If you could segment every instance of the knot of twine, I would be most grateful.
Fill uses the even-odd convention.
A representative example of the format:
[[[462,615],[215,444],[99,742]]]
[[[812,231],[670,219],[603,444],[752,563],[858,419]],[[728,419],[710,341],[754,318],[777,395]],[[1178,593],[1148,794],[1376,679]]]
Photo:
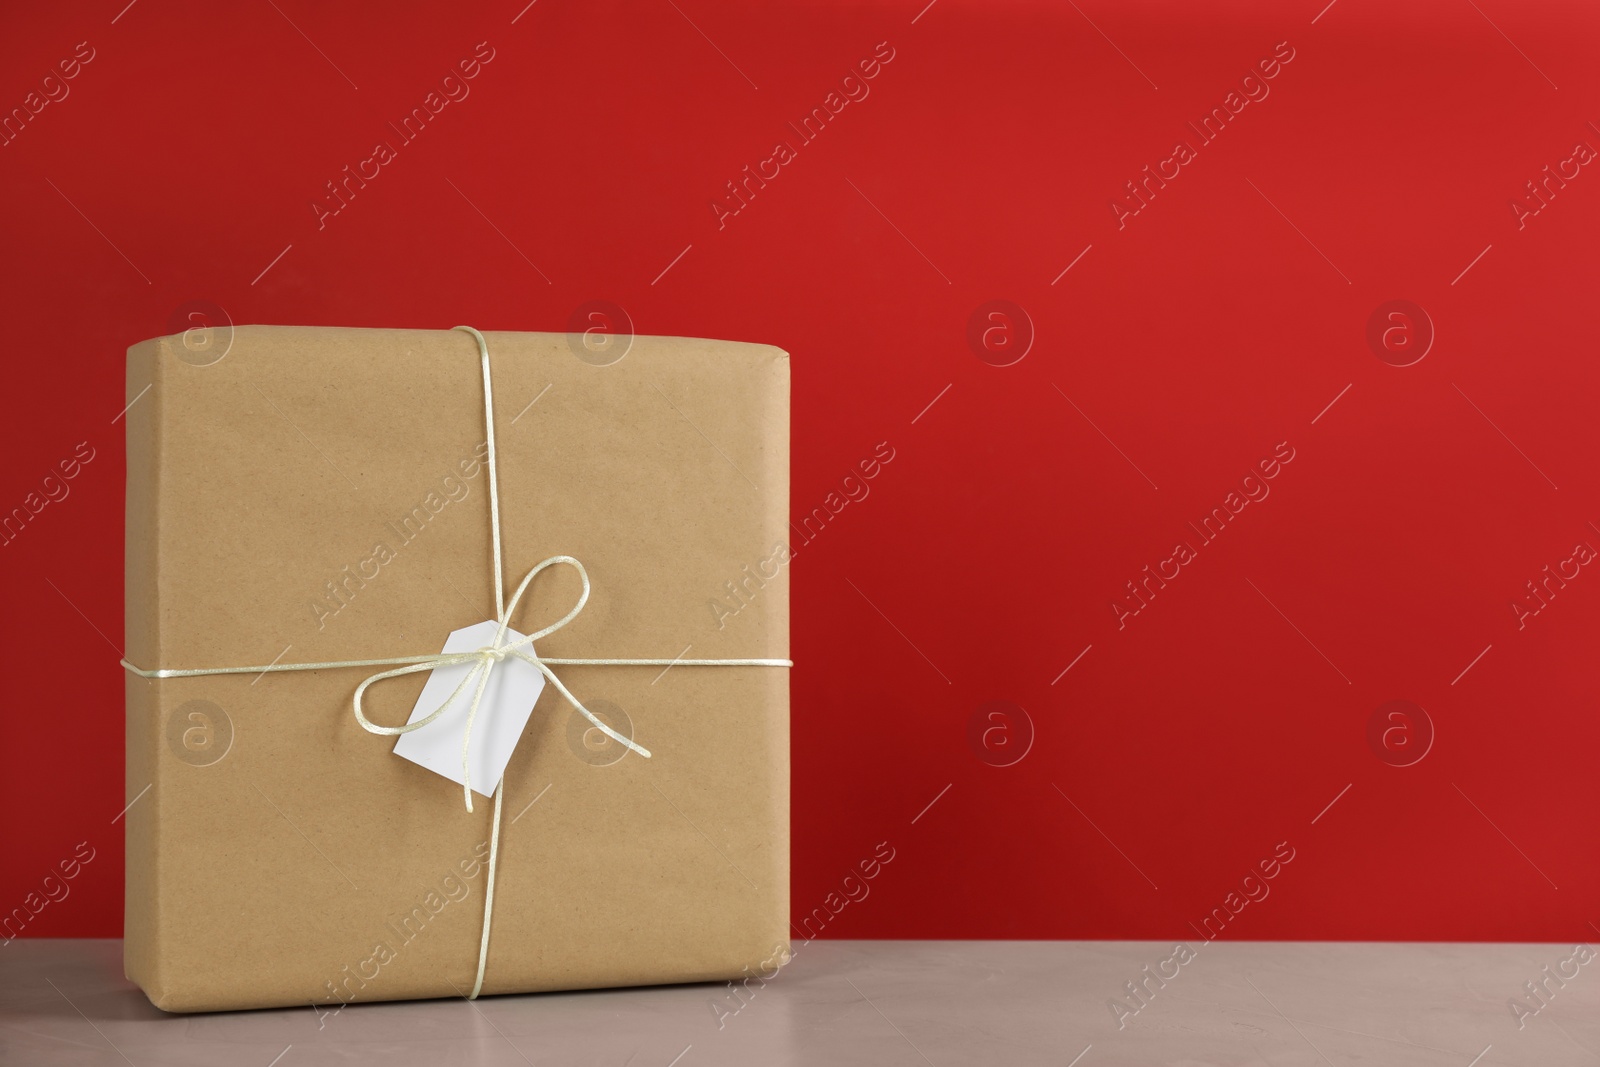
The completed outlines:
[[[500,617],[493,642],[477,650],[424,657],[417,662],[371,675],[356,688],[353,699],[354,715],[364,730],[378,735],[401,735],[428,726],[448,710],[469,686],[475,682],[462,737],[463,787],[467,812],[473,811],[468,755],[473,727],[493,667],[511,655],[537,668],[554,687],[578,711],[607,736],[648,759],[652,753],[629,738],[622,736],[592,713],[570,692],[546,663],[531,650],[532,643],[561,629],[579,615],[589,598],[591,587],[586,569],[578,559],[566,555],[551,557],[534,566],[524,577]],[[472,666],[452,693],[433,711],[417,721],[394,727],[374,723],[365,716],[361,699],[370,685],[386,679],[469,662]],[[560,620],[532,634],[507,642],[508,621],[530,583],[541,571],[555,564],[568,564],[578,571],[583,589],[575,606]],[[585,658],[558,662],[609,665],[639,665],[646,661]]]

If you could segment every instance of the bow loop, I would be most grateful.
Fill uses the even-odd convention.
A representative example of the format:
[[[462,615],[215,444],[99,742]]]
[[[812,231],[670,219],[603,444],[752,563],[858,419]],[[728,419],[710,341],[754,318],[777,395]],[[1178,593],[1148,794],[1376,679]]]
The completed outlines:
[[[547,558],[529,570],[517,587],[505,608],[492,643],[472,652],[442,653],[403,667],[372,674],[357,687],[353,701],[355,716],[362,728],[377,735],[401,735],[423,727],[441,717],[471,685],[473,692],[462,737],[462,761],[464,799],[467,812],[473,811],[469,756],[473,728],[492,669],[512,655],[539,669],[569,703],[604,734],[648,759],[651,752],[609,727],[585,707],[531,649],[532,642],[555,633],[576,618],[589,600],[591,584],[586,570],[578,559],[564,555]],[[465,663],[472,664],[460,683],[439,706],[418,721],[394,727],[373,723],[364,713],[363,696],[372,684],[391,678]],[[529,635],[507,642],[510,619],[535,576],[556,563],[569,565],[577,570],[583,586],[576,604],[560,620]]]

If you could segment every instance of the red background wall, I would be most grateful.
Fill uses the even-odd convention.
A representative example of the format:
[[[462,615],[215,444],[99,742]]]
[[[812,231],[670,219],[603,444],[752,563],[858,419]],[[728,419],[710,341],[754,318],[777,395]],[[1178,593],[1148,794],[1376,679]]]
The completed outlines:
[[[1590,939],[1600,918],[1593,649],[1600,630],[1600,579],[1584,567],[1523,624],[1511,603],[1580,545],[1600,546],[1592,309],[1600,179],[1588,166],[1535,202],[1524,185],[1599,140],[1594,5],[1477,0],[1182,4],[904,2],[793,7],[673,0],[621,4],[372,5],[360,11],[296,0],[240,5],[115,0],[12,10],[0,35],[0,107],[15,108],[84,40],[95,57],[0,151],[6,351],[0,508],[17,507],[81,441],[96,457],[0,554],[6,622],[6,744],[0,748],[0,909],[10,911],[86,839],[97,856],[24,933],[109,936],[121,930],[121,647],[122,353],[195,299],[215,302],[234,322],[558,330],[585,300],[621,304],[640,331],[770,341],[794,353],[794,513],[811,512],[882,441],[896,457],[798,553],[794,566],[794,895],[796,919],[829,902],[848,871],[887,840],[896,857],[823,931],[853,937],[1184,937],[1274,851],[1294,854],[1221,935],[1241,938]],[[426,130],[321,229],[311,203],[483,41],[495,56]],[[893,60],[735,216],[710,205],[883,42]],[[1424,308],[1436,337],[1420,363],[1394,367],[1366,337],[1369,317],[1397,298]],[[1024,308],[1036,338],[1020,363],[994,367],[968,339],[970,317],[991,299]],[[1284,441],[1294,456],[1210,545],[1189,530]],[[1283,43],[1294,58],[1203,148],[1190,128]],[[1111,200],[1185,138],[1198,155],[1120,226]],[[1182,539],[1197,555],[1123,625],[1111,604]],[[1425,332],[1415,313],[1389,341],[1403,357]],[[1402,720],[1368,723],[1392,699],[1421,706]]]

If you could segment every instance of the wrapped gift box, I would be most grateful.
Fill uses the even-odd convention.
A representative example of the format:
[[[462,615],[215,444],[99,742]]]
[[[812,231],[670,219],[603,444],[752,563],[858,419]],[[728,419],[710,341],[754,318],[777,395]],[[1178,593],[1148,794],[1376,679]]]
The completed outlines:
[[[437,654],[450,631],[495,618],[483,381],[476,341],[463,332],[246,326],[213,335],[151,339],[128,351],[127,662],[144,671],[336,662]],[[480,796],[469,815],[460,785],[394,754],[394,739],[366,732],[351,713],[353,689],[378,667],[128,679],[126,972],[161,1009],[192,1011],[467,995],[477,970],[493,804]],[[484,994],[729,979],[770,972],[788,953],[788,671],[780,666],[569,666],[552,668],[580,702],[653,753],[647,760],[603,736],[547,684],[507,766]],[[782,659],[788,656],[787,567],[754,567],[788,539],[788,356],[766,345],[638,336],[620,361],[598,366],[567,334],[489,333],[506,593],[538,561],[564,553],[583,561],[594,587],[583,613],[536,648],[546,658]],[[557,566],[539,575],[508,624],[525,635],[561,618],[581,595],[576,570]],[[406,723],[428,674],[378,682],[364,697],[367,715],[385,725]]]

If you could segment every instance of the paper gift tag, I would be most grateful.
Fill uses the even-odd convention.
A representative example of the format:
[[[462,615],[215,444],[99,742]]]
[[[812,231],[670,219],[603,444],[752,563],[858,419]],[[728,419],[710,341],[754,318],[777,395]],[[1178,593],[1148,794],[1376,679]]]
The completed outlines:
[[[472,791],[491,797],[545,685],[545,676],[536,667],[512,655],[493,666],[473,724],[469,753]],[[448,710],[427,726],[399,736],[394,753],[463,785],[462,739],[477,680],[469,682]],[[439,667],[432,671],[407,722],[423,719],[447,700],[474,666],[471,662]],[[443,647],[445,653],[474,651],[492,644],[499,625],[493,620],[452,631]],[[506,643],[522,640],[523,635],[507,628]]]

